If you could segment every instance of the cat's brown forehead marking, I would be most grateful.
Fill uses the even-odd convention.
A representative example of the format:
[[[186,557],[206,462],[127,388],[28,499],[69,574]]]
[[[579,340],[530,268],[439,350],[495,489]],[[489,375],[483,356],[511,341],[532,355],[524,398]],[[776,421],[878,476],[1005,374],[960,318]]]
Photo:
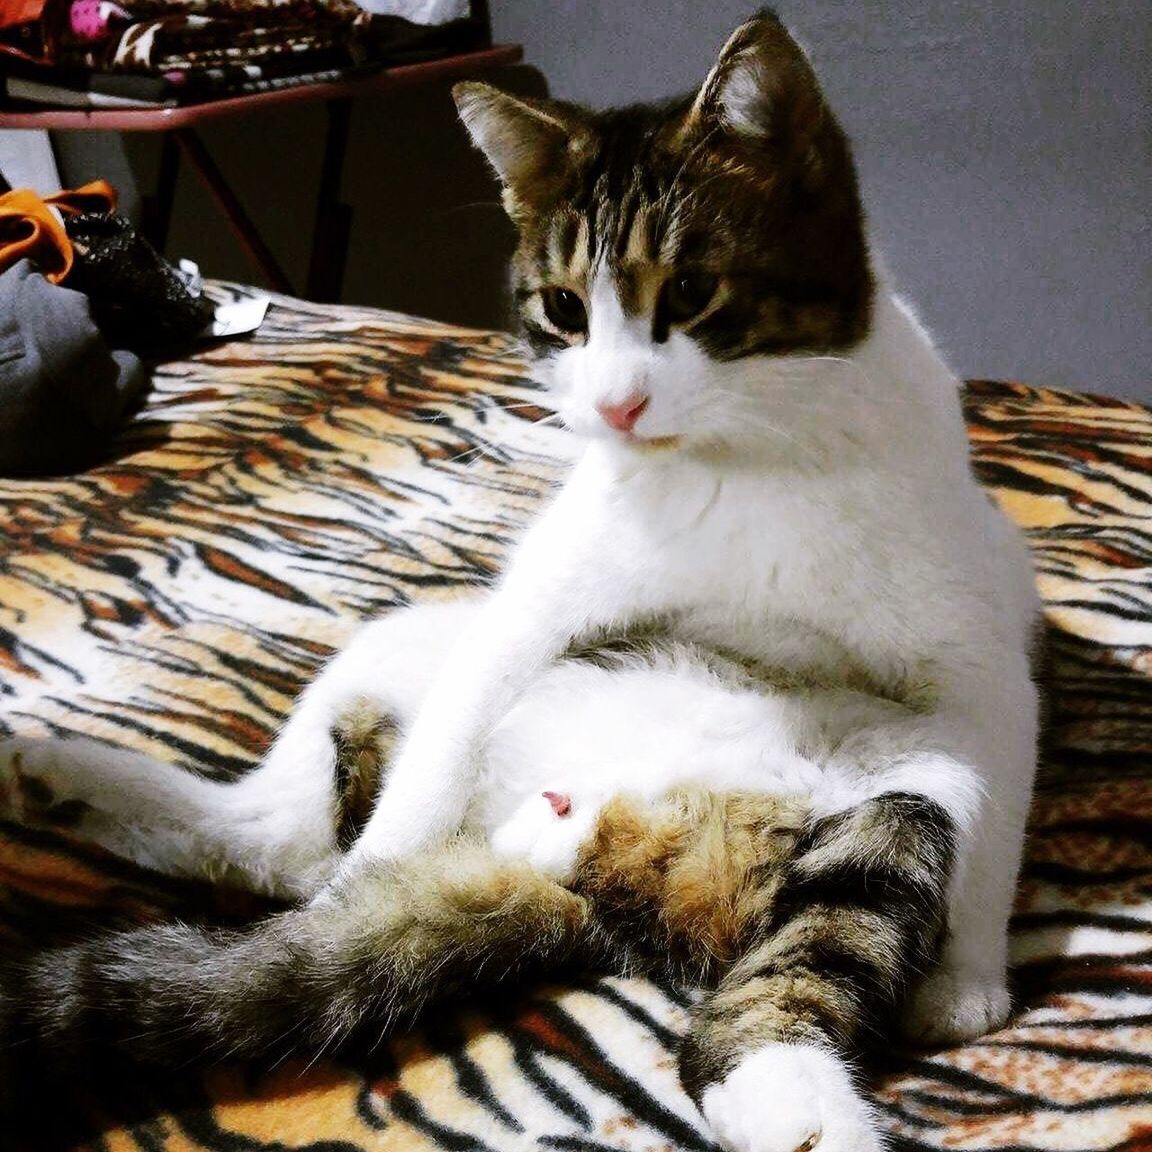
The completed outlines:
[[[614,272],[613,279],[623,312],[630,317],[651,315],[655,312],[660,291],[671,271],[668,267],[648,261],[637,260],[621,264]]]
[[[594,275],[602,271],[611,278],[623,309],[628,316],[652,314],[661,286],[676,268],[676,232],[668,230],[671,176],[659,171],[662,165],[630,164],[622,174],[613,173],[607,163],[591,187],[579,188],[553,211],[547,241],[537,248],[540,258],[537,269],[543,282],[559,283],[589,292]]]
[[[611,256],[609,267],[623,311],[629,316],[648,316],[655,312],[660,291],[665,281],[674,270],[673,260],[662,258],[659,237],[663,204],[646,199],[637,188],[632,204],[618,218],[616,234],[612,239]]]
[[[589,225],[586,217],[569,205],[561,205],[554,211],[537,251],[537,263],[542,282],[581,287],[587,282],[591,268],[591,256],[589,240]]]
[[[542,354],[557,351],[556,338],[532,328],[531,294],[549,284],[580,292],[592,312],[591,283],[601,271],[610,276],[623,311],[630,316],[652,316],[654,340],[667,330],[660,304],[663,287],[677,273],[707,273],[721,285],[710,309],[682,327],[706,354],[720,361],[755,355],[823,354],[848,349],[866,336],[870,326],[873,282],[854,168],[846,138],[825,106],[806,135],[793,141],[785,134],[749,138],[694,122],[697,104],[686,100],[579,115],[581,148],[567,152],[565,170],[547,169],[547,195],[532,196],[518,219],[522,242],[517,256],[518,288],[530,341]]]

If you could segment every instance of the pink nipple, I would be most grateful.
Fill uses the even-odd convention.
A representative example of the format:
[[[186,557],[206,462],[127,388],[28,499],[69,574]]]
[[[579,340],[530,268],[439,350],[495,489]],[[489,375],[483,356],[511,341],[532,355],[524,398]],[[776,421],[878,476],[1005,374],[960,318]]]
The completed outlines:
[[[546,791],[542,794],[549,802],[555,814],[559,817],[565,817],[569,815],[571,810],[571,800],[569,795],[552,791]]]

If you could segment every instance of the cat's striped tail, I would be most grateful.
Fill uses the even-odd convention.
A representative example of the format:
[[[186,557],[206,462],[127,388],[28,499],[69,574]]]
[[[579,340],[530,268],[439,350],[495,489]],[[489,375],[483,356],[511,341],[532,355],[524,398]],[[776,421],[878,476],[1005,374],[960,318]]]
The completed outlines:
[[[462,841],[424,859],[379,866],[305,904],[237,930],[166,924],[110,933],[10,964],[0,978],[0,1020],[10,1061],[21,1061],[25,1051],[53,1060],[106,1044],[149,1062],[274,1055],[287,1050],[317,1055],[362,1031],[373,1038],[410,1022],[427,1003],[481,983],[489,986],[573,959],[590,938],[587,902],[523,864],[500,860],[482,847]]]

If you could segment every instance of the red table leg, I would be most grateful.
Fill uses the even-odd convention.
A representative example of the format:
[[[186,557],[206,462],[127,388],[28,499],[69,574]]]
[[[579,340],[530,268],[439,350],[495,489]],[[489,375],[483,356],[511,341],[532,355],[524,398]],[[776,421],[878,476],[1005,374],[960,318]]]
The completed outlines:
[[[293,286],[274,255],[266,244],[229,184],[211,157],[195,130],[189,126],[173,129],[172,134],[183,154],[198,173],[226,216],[235,235],[246,253],[267,279],[274,291],[296,296]]]

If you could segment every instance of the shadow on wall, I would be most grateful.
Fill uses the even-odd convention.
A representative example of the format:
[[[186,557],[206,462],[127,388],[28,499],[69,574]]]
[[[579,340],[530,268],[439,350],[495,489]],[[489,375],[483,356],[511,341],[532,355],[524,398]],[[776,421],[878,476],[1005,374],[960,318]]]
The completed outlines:
[[[510,314],[506,267],[515,236],[500,207],[499,188],[457,120],[448,84],[432,84],[387,95],[375,92],[355,99],[341,197],[354,211],[342,300],[408,312],[470,326],[507,328]],[[201,136],[292,281],[302,289],[307,270],[326,119],[320,103],[268,111],[203,126]],[[260,274],[246,258],[216,205],[186,165],[180,173],[167,249],[168,256],[193,258],[207,276],[263,284]],[[143,134],[125,134],[126,149],[143,191],[154,188],[159,155],[159,139]],[[487,73],[485,78],[510,91],[528,95],[545,95],[545,82],[533,68],[517,67]]]

